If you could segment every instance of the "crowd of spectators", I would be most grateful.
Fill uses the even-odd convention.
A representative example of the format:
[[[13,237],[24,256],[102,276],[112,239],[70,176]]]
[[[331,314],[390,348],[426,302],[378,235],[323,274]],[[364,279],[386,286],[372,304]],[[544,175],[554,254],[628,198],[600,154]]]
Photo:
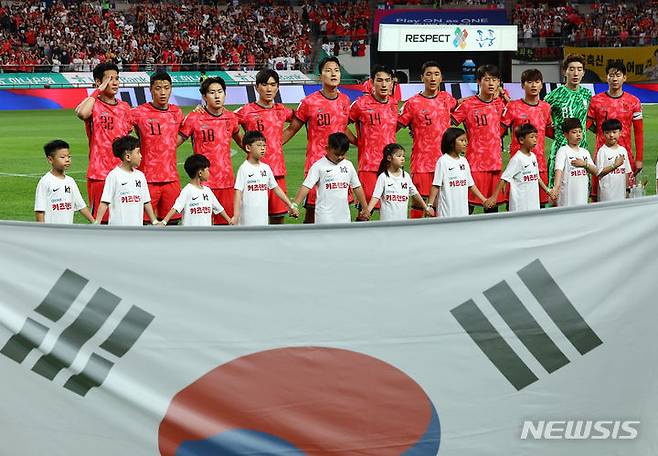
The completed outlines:
[[[518,3],[513,12],[513,22],[518,25],[522,47],[552,47],[562,45],[618,47],[652,45],[658,44],[658,7],[650,3],[628,2],[613,2],[611,3],[596,3],[589,5],[570,5],[553,7],[543,4]]]
[[[26,0],[0,5],[0,64],[5,71],[32,71],[36,64],[39,71],[89,71],[96,63],[112,60],[125,70],[152,69],[155,64],[163,64],[174,71],[200,68],[209,69],[251,69],[276,62],[283,63],[286,69],[307,69],[312,51],[311,27],[319,17],[324,17],[324,9],[305,8],[303,12],[290,6],[281,6],[271,2],[257,2],[253,3],[233,2],[219,6],[206,1],[171,3],[141,2],[120,10],[104,7],[97,1],[56,1],[47,6],[43,0]],[[327,8],[327,14],[338,14]]]

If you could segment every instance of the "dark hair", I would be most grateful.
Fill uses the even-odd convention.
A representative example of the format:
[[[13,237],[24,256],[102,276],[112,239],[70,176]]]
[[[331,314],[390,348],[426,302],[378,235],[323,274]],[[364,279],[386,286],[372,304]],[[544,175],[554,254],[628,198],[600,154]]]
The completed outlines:
[[[615,118],[605,120],[602,124],[602,131],[605,132],[616,130],[622,130],[622,124],[620,120]]]
[[[53,157],[58,150],[65,149],[69,149],[70,147],[68,143],[63,140],[58,139],[51,141],[44,145],[44,152],[46,157]]]
[[[337,151],[341,153],[345,153],[348,151],[350,144],[348,137],[344,133],[340,132],[336,132],[329,135],[328,140],[328,148]]]
[[[220,84],[224,92],[226,92],[226,83],[223,78],[218,76],[213,77],[208,77],[202,82],[199,90],[202,96],[207,94],[209,90],[210,85],[215,84]]]
[[[250,145],[257,141],[262,141],[266,142],[266,139],[264,135],[259,131],[246,131],[243,137],[242,142],[244,147],[246,148],[246,146]]]
[[[256,85],[264,84],[268,83],[269,78],[273,78],[278,86],[280,80],[278,74],[275,70],[267,68],[268,69],[263,69],[259,71],[256,75],[255,81]]]
[[[165,71],[162,70],[158,70],[150,76],[150,87],[152,87],[156,81],[168,81],[171,85],[172,81],[171,76]]]
[[[563,122],[561,130],[565,134],[574,129],[578,128],[582,129],[582,124],[580,120],[576,118],[565,118]]]
[[[140,143],[139,139],[130,135],[122,136],[115,139],[112,144],[112,150],[114,156],[123,160],[125,155],[129,152],[134,150],[139,147],[140,147]]]
[[[322,73],[324,67],[327,63],[332,62],[336,63],[340,68],[340,63],[337,57],[326,57],[319,62],[318,67],[318,73]]]
[[[530,123],[526,123],[522,124],[516,128],[514,134],[518,141],[522,141],[526,136],[532,133],[538,133],[538,131],[536,127]]]
[[[466,134],[464,130],[460,128],[450,127],[444,133],[441,142],[441,150],[442,154],[447,154],[455,150],[456,139],[465,134]]]
[[[109,63],[101,63],[95,66],[92,72],[93,77],[95,82],[97,80],[103,81],[104,73],[107,71],[115,71],[119,74],[119,69],[117,65],[113,63]]]
[[[543,76],[540,70],[535,68],[532,69],[524,70],[521,76],[521,84],[522,84],[526,82],[532,82],[539,81],[543,82]]]
[[[562,67],[563,71],[565,71],[569,65],[570,63],[577,62],[581,63],[584,67],[586,63],[586,60],[584,56],[579,54],[568,54],[564,59],[562,63]]]
[[[499,68],[495,65],[491,64],[487,64],[481,66],[477,68],[476,73],[476,80],[481,80],[487,75],[499,79],[501,78],[501,74]]]
[[[433,60],[429,60],[424,63],[423,64],[421,67],[421,76],[424,74],[427,69],[428,68],[433,67],[437,67],[440,71],[440,66],[437,62]]]
[[[385,173],[388,177],[388,166],[389,162],[388,157],[393,156],[396,152],[400,150],[404,152],[406,151],[400,144],[392,143],[385,146],[383,150],[383,156],[378,169],[377,174]],[[403,171],[403,177],[404,175],[404,169]]]
[[[626,67],[622,61],[616,60],[618,61],[609,61],[605,68],[606,76],[611,71],[609,70],[614,69],[620,72],[624,75],[626,75],[627,71]]]
[[[373,66],[371,70],[370,77],[373,81],[378,73],[382,72],[388,74],[392,79],[393,75],[393,74],[392,70],[388,67],[384,65],[380,65],[378,64]]]
[[[206,168],[210,167],[210,161],[205,155],[199,154],[193,154],[186,159],[184,163],[184,168],[188,176],[192,179],[197,177],[198,172]]]

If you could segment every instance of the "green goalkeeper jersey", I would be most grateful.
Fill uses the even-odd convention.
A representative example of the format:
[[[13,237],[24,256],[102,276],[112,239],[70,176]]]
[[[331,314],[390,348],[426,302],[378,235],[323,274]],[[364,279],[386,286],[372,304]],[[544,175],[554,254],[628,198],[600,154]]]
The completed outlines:
[[[547,94],[544,100],[551,105],[551,115],[554,128],[554,140],[548,158],[549,185],[552,185],[554,170],[554,163],[557,150],[561,147],[567,144],[566,139],[562,131],[562,125],[565,118],[576,118],[580,120],[583,130],[583,139],[579,146],[587,149],[586,130],[586,126],[587,114],[592,94],[589,90],[581,86],[575,91],[568,88],[563,85]]]

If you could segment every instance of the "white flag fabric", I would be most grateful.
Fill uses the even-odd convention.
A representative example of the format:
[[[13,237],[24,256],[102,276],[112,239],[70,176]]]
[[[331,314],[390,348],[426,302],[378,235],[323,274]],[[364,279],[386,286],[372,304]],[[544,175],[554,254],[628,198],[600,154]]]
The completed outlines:
[[[544,456],[642,456],[658,453],[658,355],[655,348],[658,313],[656,302],[658,200],[654,197],[575,208],[401,223],[367,223],[320,227],[118,228],[0,222],[0,362],[3,399],[0,403],[0,454],[207,456],[211,455]]]

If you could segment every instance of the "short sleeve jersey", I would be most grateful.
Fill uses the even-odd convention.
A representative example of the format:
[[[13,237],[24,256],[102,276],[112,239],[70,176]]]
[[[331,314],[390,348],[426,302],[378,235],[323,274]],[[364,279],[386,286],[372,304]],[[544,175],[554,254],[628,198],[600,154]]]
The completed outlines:
[[[468,215],[468,190],[474,183],[470,170],[469,162],[462,156],[456,159],[447,154],[441,156],[436,164],[434,178],[432,185],[441,188],[438,215],[443,217],[460,216],[464,216]]]
[[[184,118],[182,111],[178,106],[170,105],[165,109],[161,109],[148,102],[135,108],[131,112],[131,122],[140,139],[140,149],[142,156],[142,161],[139,168],[145,175],[149,183],[157,183],[178,181],[177,162],[176,154],[178,134]]]
[[[473,171],[500,171],[502,167],[502,145],[500,129],[503,103],[495,101],[484,102],[477,96],[472,96],[463,101],[452,113],[453,123],[457,125],[464,123],[468,137],[468,144],[466,158]]]
[[[412,173],[433,173],[437,161],[441,154],[440,146],[443,133],[450,127],[451,117],[451,111],[456,107],[456,101],[449,93],[441,91],[434,97],[430,98],[419,93],[408,99],[402,107],[398,122],[402,125],[409,128],[413,133],[413,144],[410,169]]]
[[[97,180],[104,180],[109,172],[122,162],[112,154],[112,144],[115,139],[129,134],[132,129],[130,121],[130,105],[123,101],[117,100],[116,104],[109,104],[97,98],[92,109],[92,114],[85,122],[86,131],[89,145],[89,161],[87,173],[87,178]]]
[[[618,119],[622,124],[621,134],[619,140],[619,145],[624,147],[627,151],[632,152],[632,137],[631,133],[633,126],[633,121],[642,119],[643,117],[641,104],[638,98],[624,91],[620,97],[611,97],[607,92],[602,92],[592,97],[588,113],[588,117],[593,121],[596,126],[596,150],[599,150],[605,143],[605,138],[602,129],[602,123],[608,119]],[[629,154],[629,159],[634,163],[635,159],[642,161],[643,157],[636,157],[635,154]]]
[[[234,177],[231,159],[231,144],[232,136],[240,130],[237,116],[232,112],[225,110],[219,115],[214,115],[205,110],[201,112],[191,112],[185,119],[179,133],[186,138],[191,136],[194,153],[206,156],[210,161],[210,175],[207,185],[213,189],[219,189],[232,188],[234,184]]]
[[[586,124],[587,114],[592,94],[587,88],[580,87],[575,91],[568,88],[564,85],[548,93],[544,100],[551,106],[551,112],[552,120],[555,132],[555,137],[552,148],[553,152],[568,143],[561,129],[564,119],[569,118],[575,118],[579,119],[584,131]],[[586,134],[580,144],[581,147],[587,148]]]
[[[271,107],[264,107],[255,102],[246,105],[235,111],[241,126],[247,131],[259,131],[265,136],[267,147],[266,153],[261,161],[269,165],[276,177],[286,176],[286,167],[284,158],[282,138],[284,125],[292,120],[293,115],[293,111],[282,104],[276,103]]]
[[[328,137],[333,133],[346,131],[349,120],[350,100],[348,96],[340,92],[335,99],[328,99],[320,90],[302,99],[293,115],[307,125],[307,151],[304,169],[307,173],[312,164],[324,156],[327,150]]]
[[[388,221],[395,220],[406,220],[408,217],[408,205],[409,199],[418,193],[408,173],[403,171],[397,176],[390,174],[382,173],[378,176],[372,196],[377,198],[381,201],[380,216],[380,220]]]
[[[366,94],[355,101],[350,108],[350,121],[355,123],[357,132],[358,156],[358,171],[377,171],[382,159],[384,147],[391,143],[395,143],[398,120],[398,111],[397,104],[390,99],[385,102],[380,101],[370,94]]]
[[[362,186],[352,163],[347,160],[343,160],[336,164],[322,156],[310,169],[303,183],[306,188],[313,188],[317,183],[317,196],[315,210],[315,223],[319,224],[334,223],[347,223],[351,221],[348,199],[349,187],[356,188]]]
[[[249,226],[268,224],[268,203],[269,191],[277,186],[274,175],[269,165],[262,163],[255,165],[246,160],[239,168],[237,174],[234,189],[242,192],[242,201],[239,224]]]
[[[107,176],[101,197],[101,201],[109,204],[109,225],[136,226],[141,226],[143,223],[144,205],[151,200],[146,179],[143,173],[137,169],[132,172],[128,172],[116,166]]]
[[[510,160],[505,170],[502,174],[501,178],[510,184],[509,211],[519,211],[538,210],[540,207],[539,190],[539,170],[537,156],[532,152],[528,155],[519,151]]]
[[[588,150],[580,147],[577,151],[567,145],[558,149],[555,159],[555,170],[563,170],[558,201],[558,206],[568,206],[585,205],[588,201],[588,190],[589,180],[588,173],[584,168],[572,166],[571,162],[576,159],[585,159],[590,165],[595,166]]]
[[[520,148],[518,140],[515,134],[516,129],[521,125],[528,123],[532,125],[538,130],[537,139],[537,145],[533,150],[537,159],[540,172],[547,172],[547,167],[545,153],[545,148],[546,128],[552,125],[551,114],[551,108],[549,104],[540,100],[538,104],[534,105],[528,103],[522,99],[509,102],[503,112],[502,123],[505,127],[510,129],[510,135],[511,139],[510,148],[510,156],[513,156]]]
[[[62,178],[55,176],[49,171],[39,181],[36,189],[35,198],[35,204],[34,208],[35,212],[44,212],[44,220],[46,223],[65,224],[73,224],[74,212],[83,209],[86,205],[81,195],[78,187],[74,179],[69,176]]]
[[[182,224],[185,226],[212,226],[212,214],[218,214],[225,211],[210,188],[203,186],[200,188],[194,185],[188,183],[182,190],[175,202],[173,207],[177,212],[182,213]]]
[[[624,163],[620,166],[598,180],[598,201],[605,201],[623,200],[626,196],[626,184],[627,174],[633,173],[630,163],[627,150],[622,146],[611,148],[604,144],[598,151],[596,155],[596,167],[600,173],[605,167],[613,165],[619,155],[624,155]]]

